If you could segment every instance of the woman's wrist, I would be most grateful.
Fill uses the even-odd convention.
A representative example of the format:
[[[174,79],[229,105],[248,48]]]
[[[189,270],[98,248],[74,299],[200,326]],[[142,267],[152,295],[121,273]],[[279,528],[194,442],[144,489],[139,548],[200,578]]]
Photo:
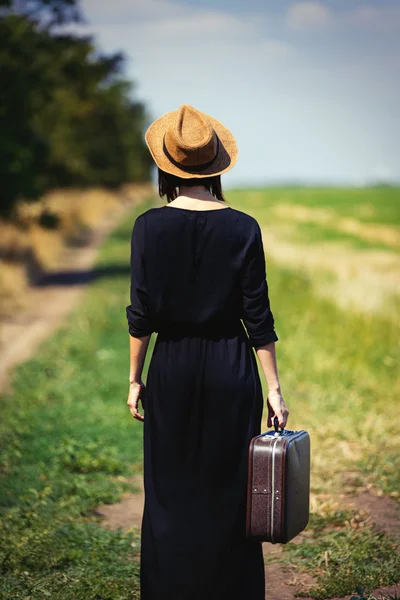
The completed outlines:
[[[129,383],[131,387],[135,387],[143,385],[142,384],[141,380],[133,379],[129,378]]]
[[[268,387],[268,394],[272,394],[281,395],[281,392],[280,383],[269,386]]]

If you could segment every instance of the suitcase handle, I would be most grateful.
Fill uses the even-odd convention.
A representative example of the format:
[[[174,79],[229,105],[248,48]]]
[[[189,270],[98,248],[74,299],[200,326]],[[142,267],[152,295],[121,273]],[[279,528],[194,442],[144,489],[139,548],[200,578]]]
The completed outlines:
[[[279,424],[278,417],[275,416],[273,422],[275,430],[275,433],[280,433],[278,432],[279,426]],[[284,428],[281,428],[281,435],[284,431]]]

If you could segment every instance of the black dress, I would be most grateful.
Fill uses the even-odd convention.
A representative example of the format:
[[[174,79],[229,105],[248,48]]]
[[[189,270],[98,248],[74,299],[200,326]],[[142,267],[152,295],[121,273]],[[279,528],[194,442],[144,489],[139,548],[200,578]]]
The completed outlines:
[[[269,301],[262,239],[259,224],[252,216],[231,207],[198,211],[165,205],[148,210],[137,217],[133,228],[131,246],[131,304],[126,308],[130,335],[140,337],[158,332],[147,376],[147,394],[144,413],[144,479],[145,501],[142,524],[140,576],[141,600],[265,600],[264,566],[261,543],[248,540],[245,535],[248,448],[251,438],[260,432],[263,403],[262,389],[253,348],[277,340]]]

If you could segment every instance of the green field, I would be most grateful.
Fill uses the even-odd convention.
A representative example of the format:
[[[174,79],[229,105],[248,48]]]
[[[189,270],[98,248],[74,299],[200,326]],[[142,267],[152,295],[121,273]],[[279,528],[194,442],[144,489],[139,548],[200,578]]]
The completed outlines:
[[[316,585],[307,595],[318,600],[353,593],[360,587],[368,591],[400,581],[399,540],[378,530],[365,515],[348,509],[344,500],[353,492],[367,487],[399,503],[399,438],[398,399],[400,395],[398,297],[396,290],[399,245],[400,191],[392,188],[351,189],[279,188],[268,190],[238,190],[227,193],[229,204],[256,217],[262,227],[272,308],[279,338],[277,353],[283,394],[290,410],[288,428],[309,430],[312,444],[312,510],[310,524],[300,544],[288,544],[275,560],[315,575]],[[129,363],[125,307],[128,303],[130,235],[135,216],[149,207],[150,203],[135,209],[129,219],[107,240],[97,262],[98,276],[86,292],[84,302],[57,334],[43,344],[32,360],[14,370],[13,392],[2,397],[1,456],[1,495],[0,560],[2,571],[0,599],[120,600],[138,598],[138,566],[139,540],[137,531],[111,532],[102,527],[92,508],[101,503],[117,502],[123,492],[132,488],[128,477],[142,469],[142,424],[133,420],[126,406]],[[153,335],[145,363],[144,381],[154,342]]]
[[[340,188],[334,187],[328,188],[306,187],[256,189],[246,190],[232,190],[229,194],[228,200],[231,205],[239,208],[259,217],[268,220],[271,208],[278,205],[287,204],[294,206],[302,205],[312,209],[327,209],[332,211],[339,217],[353,217],[365,223],[393,225],[400,226],[400,188],[383,186],[367,188]]]

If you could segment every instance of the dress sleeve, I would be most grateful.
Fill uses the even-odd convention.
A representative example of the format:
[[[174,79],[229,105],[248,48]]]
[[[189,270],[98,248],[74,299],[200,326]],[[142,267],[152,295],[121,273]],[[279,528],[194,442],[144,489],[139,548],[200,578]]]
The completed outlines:
[[[270,304],[266,276],[266,265],[261,231],[258,223],[256,221],[255,229],[247,252],[241,280],[242,306],[242,318],[245,326],[252,346],[256,348],[278,340],[274,327],[274,318],[270,308]]]
[[[133,227],[131,239],[130,274],[130,298],[131,304],[125,308],[128,322],[130,336],[139,338],[150,335],[154,330],[150,321],[148,306],[148,300],[145,267],[145,223],[143,215],[139,215],[136,219]]]

